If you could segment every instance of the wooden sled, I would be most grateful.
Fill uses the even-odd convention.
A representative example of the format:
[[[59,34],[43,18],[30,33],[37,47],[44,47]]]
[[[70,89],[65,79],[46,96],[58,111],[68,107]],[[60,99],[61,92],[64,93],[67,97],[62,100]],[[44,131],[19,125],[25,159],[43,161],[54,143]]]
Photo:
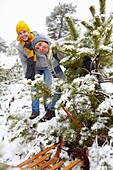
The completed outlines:
[[[57,162],[59,158],[62,147],[63,138],[60,135],[59,140],[59,142],[47,148],[40,152],[28,159],[16,166],[16,167],[23,168],[38,168],[42,170],[54,170],[62,166],[64,163],[65,162],[61,161],[57,163]],[[54,156],[52,158],[52,153],[49,151],[51,151],[56,148],[56,152]]]
[[[63,140],[63,139],[60,135],[59,140],[59,142],[55,144],[54,144],[51,146],[36,154],[30,158],[21,163],[16,166],[17,167],[24,169],[31,169],[36,168],[40,170],[57,170],[57,169],[62,167],[64,165],[64,161],[59,161],[59,157],[61,152]],[[82,162],[80,159],[76,159],[63,169],[64,170],[70,170],[79,163]],[[56,153],[53,155],[51,151],[54,149],[56,149]],[[84,169],[79,169],[82,170]]]

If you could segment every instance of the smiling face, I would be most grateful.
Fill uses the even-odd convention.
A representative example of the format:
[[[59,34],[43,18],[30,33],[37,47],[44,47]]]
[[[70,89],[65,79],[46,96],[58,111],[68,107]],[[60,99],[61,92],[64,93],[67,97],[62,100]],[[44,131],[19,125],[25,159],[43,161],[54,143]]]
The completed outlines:
[[[49,50],[49,46],[48,43],[44,42],[45,41],[41,41],[36,43],[34,49],[35,47],[35,50],[41,54],[48,54]]]
[[[20,31],[18,35],[19,39],[20,39],[24,41],[28,41],[29,37],[29,33],[27,31],[23,30],[21,31]]]

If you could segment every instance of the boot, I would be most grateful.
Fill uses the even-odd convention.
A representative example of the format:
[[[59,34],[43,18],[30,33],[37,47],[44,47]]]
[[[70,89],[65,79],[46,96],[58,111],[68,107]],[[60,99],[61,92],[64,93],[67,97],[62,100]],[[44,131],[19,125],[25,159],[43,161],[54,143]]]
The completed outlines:
[[[39,113],[35,112],[32,112],[31,116],[28,118],[32,119],[37,118],[35,117],[39,116]]]
[[[47,120],[51,120],[54,116],[55,118],[55,111],[54,111],[47,109],[46,113],[40,120],[40,122],[46,122]]]
[[[48,120],[53,119],[51,118],[55,117],[55,111],[47,109],[46,113],[44,117]]]

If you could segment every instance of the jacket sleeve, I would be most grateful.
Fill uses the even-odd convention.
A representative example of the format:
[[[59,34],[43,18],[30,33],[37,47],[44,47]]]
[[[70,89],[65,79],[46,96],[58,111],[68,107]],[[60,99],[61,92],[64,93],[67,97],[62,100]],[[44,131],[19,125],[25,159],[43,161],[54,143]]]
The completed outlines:
[[[60,60],[64,58],[61,54],[54,51],[53,52],[53,56],[59,63],[60,61]]]
[[[20,48],[20,45],[18,45],[17,49],[18,49],[20,60],[21,61],[24,74],[25,75],[26,75],[27,67],[27,55],[25,55],[23,51],[22,52],[21,48],[24,48],[22,47]]]
[[[51,60],[53,71],[52,69],[52,74],[54,78],[63,78],[64,77],[64,73],[62,69],[59,64],[60,61],[63,57],[59,55],[58,54],[58,53],[53,52],[53,57],[52,62]]]

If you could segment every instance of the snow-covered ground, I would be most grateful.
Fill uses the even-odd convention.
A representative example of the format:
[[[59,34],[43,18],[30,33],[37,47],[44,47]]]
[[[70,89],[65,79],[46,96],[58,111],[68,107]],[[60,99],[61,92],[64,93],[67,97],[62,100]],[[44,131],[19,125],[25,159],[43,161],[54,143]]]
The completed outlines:
[[[8,142],[11,137],[11,132],[8,133],[7,124],[8,124],[7,120],[7,116],[11,114],[16,116],[19,115],[27,119],[29,125],[37,124],[36,129],[35,129],[39,135],[39,133],[43,133],[44,130],[48,129],[50,125],[55,126],[57,125],[57,119],[58,115],[56,113],[56,117],[51,119],[51,120],[44,123],[37,123],[39,118],[38,116],[35,120],[30,120],[29,117],[31,113],[31,104],[30,87],[27,85],[26,80],[22,79],[21,78],[18,82],[7,85],[4,84],[0,98],[0,162],[3,163],[7,163],[11,165],[16,165],[23,161],[20,158],[19,152],[23,150],[25,153],[26,151],[26,155],[27,156],[22,159],[26,159],[30,156],[31,152],[31,148],[32,152],[36,153],[40,150],[38,146],[41,141],[46,148],[46,144],[43,137],[36,138],[35,142],[36,142],[37,147],[35,145],[32,147],[31,142],[21,146],[20,143],[20,139],[18,138],[12,142]],[[89,150],[90,170],[112,170],[107,168],[109,167],[105,167],[105,162],[109,163],[110,164],[113,170],[113,150],[112,143],[108,143],[108,141],[100,148],[96,140],[95,141],[91,148],[89,148]],[[16,60],[14,56],[12,60],[12,56],[7,58],[4,56],[0,57],[0,65],[4,67],[5,68],[11,68],[14,64]],[[44,113],[44,109],[42,104],[40,105],[41,113],[40,118]],[[61,155],[67,157],[67,153],[63,151],[62,151]],[[113,88],[112,84],[109,84],[109,86],[108,90],[112,90]],[[17,130],[13,131],[14,135],[15,135],[19,134]],[[103,84],[103,89],[106,89],[106,84]],[[20,132],[23,129],[19,128]],[[6,62],[8,58],[9,62]],[[22,126],[25,123],[23,122]],[[69,162],[65,163],[68,164]],[[60,111],[63,112],[63,110]],[[103,168],[102,166],[103,163]]]

